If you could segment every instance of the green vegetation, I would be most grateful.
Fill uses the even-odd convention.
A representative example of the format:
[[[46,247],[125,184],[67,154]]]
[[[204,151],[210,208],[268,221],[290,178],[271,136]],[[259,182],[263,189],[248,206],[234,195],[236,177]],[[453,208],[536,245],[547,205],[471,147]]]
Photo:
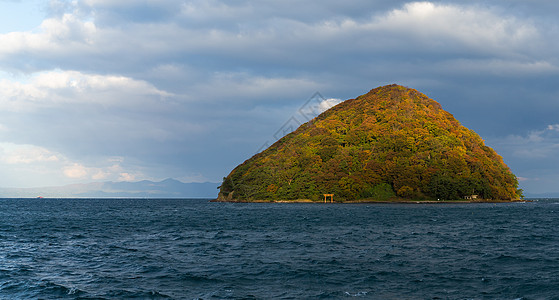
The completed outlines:
[[[476,195],[481,199],[510,200],[520,198],[517,179],[494,150],[484,145],[483,140],[474,132],[461,125],[452,115],[441,108],[440,104],[415,90],[396,85],[391,85],[377,88],[364,95],[344,102],[328,110],[238,166],[225,178],[220,189],[219,199],[240,201],[309,199],[313,201],[323,201],[323,194],[335,194],[335,201],[407,199],[413,200],[462,199],[467,196]]]

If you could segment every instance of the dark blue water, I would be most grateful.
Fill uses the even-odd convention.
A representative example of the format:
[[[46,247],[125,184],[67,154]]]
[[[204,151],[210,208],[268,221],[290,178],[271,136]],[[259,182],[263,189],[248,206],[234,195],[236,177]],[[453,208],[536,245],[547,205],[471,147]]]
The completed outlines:
[[[0,199],[0,299],[157,299],[161,298],[184,299],[306,299],[310,298],[423,299],[559,299],[559,200],[544,200],[528,203],[498,204],[391,204],[250,204],[210,203],[204,200],[66,200]]]

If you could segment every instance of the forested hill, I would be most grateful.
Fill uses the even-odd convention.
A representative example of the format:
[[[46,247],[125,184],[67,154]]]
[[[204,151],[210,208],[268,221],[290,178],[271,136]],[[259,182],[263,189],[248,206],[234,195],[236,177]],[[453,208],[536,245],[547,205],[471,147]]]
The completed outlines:
[[[516,177],[493,149],[484,145],[484,141],[473,131],[463,126],[449,113],[443,110],[440,104],[416,90],[397,85],[389,85],[374,89],[364,95],[343,102],[328,110],[238,166],[224,180],[220,189],[219,199],[244,201],[261,200],[288,200],[307,199],[318,201],[323,198],[323,194],[334,194],[337,201],[357,200],[361,199],[386,200],[391,198],[414,199],[461,199],[474,194],[483,199],[506,200],[518,199],[520,193]]]

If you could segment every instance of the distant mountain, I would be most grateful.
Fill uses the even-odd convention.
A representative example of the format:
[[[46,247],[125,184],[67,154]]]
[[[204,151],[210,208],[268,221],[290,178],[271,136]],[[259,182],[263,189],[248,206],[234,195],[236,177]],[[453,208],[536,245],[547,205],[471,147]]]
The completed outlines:
[[[0,197],[5,198],[20,198],[37,197],[54,198],[61,197],[68,198],[72,197],[83,198],[120,198],[124,197],[137,198],[215,198],[218,192],[217,188],[220,184],[211,182],[201,183],[184,183],[174,179],[169,178],[159,182],[155,182],[146,180],[135,182],[98,182],[83,184],[76,184],[54,187],[24,188],[0,188]]]
[[[527,198],[559,198],[559,193],[555,192],[545,193],[530,193],[528,192],[523,195]]]

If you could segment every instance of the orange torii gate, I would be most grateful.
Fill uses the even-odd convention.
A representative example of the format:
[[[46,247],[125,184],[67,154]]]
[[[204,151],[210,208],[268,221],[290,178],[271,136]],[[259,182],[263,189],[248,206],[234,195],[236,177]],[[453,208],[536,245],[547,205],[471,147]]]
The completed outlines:
[[[327,201],[327,199],[329,196],[331,201],[329,202],[333,203],[333,198],[334,194],[323,194],[324,196],[324,203],[328,202]]]

